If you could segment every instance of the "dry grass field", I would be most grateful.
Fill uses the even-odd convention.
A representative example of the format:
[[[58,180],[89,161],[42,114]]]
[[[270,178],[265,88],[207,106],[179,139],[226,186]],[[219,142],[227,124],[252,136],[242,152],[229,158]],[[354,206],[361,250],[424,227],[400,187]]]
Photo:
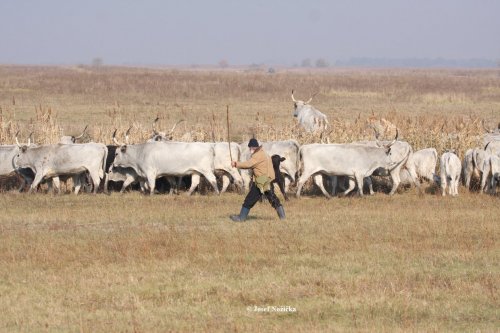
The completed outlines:
[[[308,196],[285,203],[287,221],[279,221],[269,204],[257,204],[246,224],[231,223],[227,215],[238,212],[244,196],[233,193],[186,196],[147,196],[132,192],[121,195],[68,195],[0,193],[0,331],[160,332],[170,331],[498,331],[499,323],[500,248],[498,244],[500,207],[498,196],[468,194],[462,186],[457,199],[409,190],[391,197],[383,194],[363,198],[353,197],[326,200],[322,197]],[[294,126],[290,90],[303,100],[318,91],[313,104],[329,116],[333,131],[326,134],[333,143],[373,137],[369,122],[387,118],[415,148],[434,147],[438,149],[457,148],[460,154],[477,144],[483,132],[481,120],[492,126],[500,119],[500,71],[495,70],[371,70],[287,71],[271,75],[255,72],[120,68],[0,67],[0,144],[13,144],[13,136],[20,128],[23,141],[32,130],[38,143],[55,142],[62,133],[78,133],[88,122],[93,140],[109,142],[115,126],[122,133],[133,124],[132,141],[139,142],[150,134],[151,120],[160,115],[159,128],[168,129],[179,119],[187,120],[176,129],[177,139],[189,131],[193,140],[219,140],[225,137],[225,107],[231,105],[232,138],[240,141],[254,134],[263,140],[295,137],[301,143],[317,141],[321,138],[304,135]]]

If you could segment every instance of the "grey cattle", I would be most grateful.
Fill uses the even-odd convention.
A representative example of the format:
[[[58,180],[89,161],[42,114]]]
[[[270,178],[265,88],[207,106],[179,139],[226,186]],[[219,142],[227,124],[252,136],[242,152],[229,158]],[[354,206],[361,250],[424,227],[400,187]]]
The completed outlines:
[[[299,149],[300,147],[297,141],[293,140],[287,140],[283,141],[275,141],[261,142],[262,147],[269,156],[278,155],[286,159],[280,163],[280,171],[285,175],[285,190],[287,193],[291,183],[295,181],[299,165]],[[248,146],[248,140],[240,145],[241,149],[241,161],[247,161],[251,156]],[[251,179],[251,173],[247,170],[241,170],[241,174],[243,178],[245,188],[249,190],[249,186]]]
[[[26,185],[30,185],[33,181],[34,177],[32,170],[28,168],[17,168],[14,164],[14,158],[18,155],[19,151],[19,145],[0,145],[0,176],[8,176],[14,173],[18,174],[22,177],[23,181],[18,190],[22,191]],[[27,146],[31,146],[30,140],[29,138]]]
[[[300,125],[304,130],[308,132],[312,132],[323,131],[327,129],[329,123],[327,119],[327,116],[309,104],[313,100],[314,95],[307,101],[305,102],[301,100],[295,100],[294,95],[293,96],[294,91],[292,90],[291,96],[294,103],[294,110],[293,115],[298,121]]]
[[[400,161],[398,164],[392,166],[391,169],[385,170],[381,168],[375,171],[380,175],[384,175],[389,174],[392,180],[392,187],[389,194],[392,195],[396,192],[401,182],[401,173],[405,170],[411,181],[420,189],[420,183],[413,163],[407,164],[408,161],[412,160],[413,150],[410,144],[404,141],[398,141],[398,131],[396,131],[396,137],[391,146],[391,153],[394,158]],[[354,142],[355,145],[364,145],[372,147],[382,147],[390,143],[389,141],[380,141],[377,140],[373,141],[362,141]],[[323,179],[319,176],[314,178],[315,184],[321,187],[323,183]],[[370,195],[374,193],[371,179],[368,177],[366,181],[369,187]],[[337,178],[335,176],[330,177],[333,184],[334,192],[337,182]],[[355,186],[354,179],[350,178],[348,188],[352,189]]]
[[[214,145],[202,143],[160,142],[146,142],[148,143],[133,145],[122,145],[116,151],[113,167],[133,168],[139,177],[147,179],[147,181],[151,194],[154,194],[155,184],[156,179],[163,176],[174,176],[179,177],[187,175],[192,175],[192,183],[188,195],[192,193],[199,183],[201,174],[206,177],[218,195],[219,193],[214,172]]]
[[[496,194],[496,190],[499,185],[500,187],[500,157],[496,155],[491,155],[487,161],[488,165],[488,170],[491,181],[490,182],[490,193],[492,194]],[[486,171],[485,168],[482,170]]]
[[[243,181],[240,174],[236,168],[232,168],[229,151],[229,146],[227,142],[219,142],[214,144],[215,152],[215,158],[214,162],[215,166],[215,170],[222,174],[222,179],[223,183],[221,193],[225,192],[230,183],[230,176],[238,188],[243,188]],[[156,122],[160,119],[157,117],[152,124],[153,135],[146,142],[162,141],[160,142],[170,142],[173,138],[173,133],[178,124],[184,121],[183,119],[179,120],[168,133],[158,131],[156,128]],[[240,153],[241,153],[237,143],[232,142],[231,145],[231,152],[234,158],[239,159]],[[177,186],[174,178],[170,177],[168,179],[172,189]]]
[[[484,175],[483,169],[488,166],[485,163],[491,154],[483,149],[479,148],[474,148],[466,151],[462,168],[465,185],[466,188],[470,190],[470,184],[472,177],[480,180],[481,184],[480,188],[480,192],[486,191],[486,179],[488,175]]]
[[[493,140],[487,143],[484,148],[485,152],[489,154],[495,155],[499,155],[500,153],[500,139],[498,140]]]
[[[156,124],[159,119],[159,117],[158,117],[153,121],[152,126],[152,133],[153,131],[151,138],[147,140],[147,142],[160,141],[171,141],[173,138],[173,133],[178,124],[184,121],[183,119],[182,119],[175,123],[170,132],[161,132],[156,129]]]
[[[305,182],[312,176],[316,178],[320,178],[324,175],[335,176],[346,176],[354,180],[358,186],[359,195],[363,195],[363,178],[370,176],[377,168],[382,168],[390,170],[402,162],[401,156],[392,155],[392,145],[396,142],[395,140],[381,147],[373,147],[365,145],[353,144],[315,144],[303,145],[300,149],[299,154],[302,165],[302,172],[299,178],[298,183],[297,197],[300,197],[301,190]],[[330,197],[328,193],[324,188],[321,181],[319,186],[325,196]],[[354,183],[351,183],[349,187],[343,194],[347,194],[354,189]],[[404,155],[403,159],[408,158]]]
[[[401,183],[405,184],[409,184],[413,182],[411,175],[409,170],[413,169],[418,177],[420,179],[424,179],[428,181],[433,182],[436,178],[436,174],[435,174],[438,157],[437,152],[435,148],[428,148],[413,152],[407,162],[405,167],[401,169],[400,174]]]
[[[72,144],[76,143],[76,141],[80,139],[84,136],[86,131],[88,127],[88,125],[86,125],[84,129],[81,134],[82,135],[76,136],[62,136],[60,139],[59,143],[64,144]]]
[[[32,169],[35,175],[30,191],[34,190],[42,180],[67,175],[72,175],[76,185],[74,193],[78,193],[80,186],[80,175],[85,172],[89,172],[94,185],[94,193],[96,193],[101,179],[104,177],[104,172],[107,150],[106,145],[95,143],[87,144],[56,144],[33,147],[24,146],[20,147],[19,153],[14,159],[15,166],[19,168],[28,168]]]
[[[495,173],[497,169],[497,162],[500,155],[495,154],[491,154],[485,151],[484,157],[480,165],[479,165],[481,173],[481,193],[491,192],[496,186]],[[494,185],[492,188],[492,184]]]
[[[458,196],[458,188],[461,171],[461,161],[455,153],[451,152],[446,152],[441,156],[440,163],[440,179],[442,192],[442,196],[446,196],[446,189],[448,186],[448,194],[454,196]]]
[[[470,184],[473,177],[481,181],[482,183],[482,178],[484,163],[489,155],[491,155],[484,150],[485,149],[477,148],[466,150],[462,167],[462,171],[464,179],[464,184],[467,189],[470,190]],[[484,184],[481,185],[480,192],[484,192]]]

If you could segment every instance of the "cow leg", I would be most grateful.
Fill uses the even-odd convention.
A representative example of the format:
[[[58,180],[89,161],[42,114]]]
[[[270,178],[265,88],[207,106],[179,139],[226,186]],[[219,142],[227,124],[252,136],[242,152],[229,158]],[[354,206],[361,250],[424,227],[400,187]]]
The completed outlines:
[[[354,179],[350,177],[348,177],[348,188],[340,195],[345,196],[348,194],[355,188],[356,184]]]
[[[156,176],[155,174],[148,174],[147,177],[147,181],[150,191],[150,195],[154,195],[155,188]]]
[[[200,174],[196,173],[193,173],[191,179],[191,186],[187,193],[188,196],[190,196],[194,191],[199,184],[200,182]]]
[[[338,181],[338,176],[328,176],[329,184],[330,185],[332,189],[331,190],[331,194],[332,196],[336,196]]]
[[[446,194],[447,177],[445,173],[444,172],[440,174],[441,182],[441,188],[442,196],[445,196]]]
[[[243,193],[244,191],[244,183],[241,175],[236,168],[232,168],[229,173],[233,180],[233,184],[236,186],[238,193]]]
[[[324,187],[323,182],[323,175],[319,173],[315,175],[314,174],[313,179],[315,183],[320,189],[326,198],[330,199],[331,197]]]
[[[109,182],[109,173],[105,173],[104,176],[104,184],[103,189],[104,193],[108,194],[109,192],[108,188]]]
[[[243,185],[245,189],[245,190],[249,190],[250,188],[251,177],[248,170],[241,170],[241,176],[243,181]]]
[[[61,194],[61,188],[60,181],[59,177],[53,177],[53,178],[48,180],[47,182],[49,187],[49,192],[53,187],[54,191],[58,194]]]
[[[120,193],[124,193],[128,186],[134,182],[135,178],[133,176],[129,175],[128,174],[124,182],[123,183],[122,187],[120,191]]]
[[[42,180],[44,176],[42,172],[37,172],[33,181],[30,187],[29,193],[33,193],[35,191]]]
[[[369,191],[370,195],[374,195],[375,191],[374,193],[373,186],[373,182],[371,178],[371,176],[369,176],[365,178],[366,181],[368,185],[369,189]]]
[[[212,186],[214,190],[217,195],[220,195],[219,188],[218,190],[216,178],[213,172],[207,172],[202,175],[209,181]]]
[[[355,174],[355,180],[357,184],[358,188],[358,192],[361,197],[363,196],[363,193],[364,179],[363,175],[357,174]]]
[[[220,193],[224,193],[227,189],[228,185],[229,187],[230,182],[230,178],[225,174],[223,174],[222,177],[222,182],[223,182],[221,191],[220,192]]]
[[[311,175],[310,173],[303,173],[300,177],[298,181],[297,191],[296,196],[298,198],[300,198],[302,188],[305,183]]]
[[[288,193],[289,192],[289,188],[291,183],[291,179],[287,176],[286,175],[284,181],[285,189],[285,193]]]
[[[480,193],[484,193],[486,192],[487,184],[487,180],[489,176],[489,170],[485,170],[482,172],[481,181]]]
[[[75,195],[78,195],[79,192],[82,184],[81,183],[81,179],[80,175],[76,175],[72,176],[72,177],[74,185],[74,191]]]
[[[396,191],[401,181],[400,178],[400,168],[396,168],[392,170],[390,174],[393,182],[393,185],[389,195],[393,195]],[[410,174],[411,176],[411,173]]]

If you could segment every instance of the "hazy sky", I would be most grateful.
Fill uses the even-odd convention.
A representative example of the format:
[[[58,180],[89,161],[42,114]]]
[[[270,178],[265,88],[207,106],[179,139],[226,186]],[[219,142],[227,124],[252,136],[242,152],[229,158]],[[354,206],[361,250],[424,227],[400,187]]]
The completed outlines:
[[[292,65],[306,58],[324,58],[331,62],[352,57],[425,58],[441,57],[455,59],[477,58],[500,59],[500,0],[266,0],[248,0],[244,1],[214,0],[199,1],[193,0],[164,1],[156,0],[0,0],[0,63],[41,64],[67,64],[90,63],[93,58],[101,57],[106,64],[168,65],[215,64],[224,58],[231,64],[263,63]]]

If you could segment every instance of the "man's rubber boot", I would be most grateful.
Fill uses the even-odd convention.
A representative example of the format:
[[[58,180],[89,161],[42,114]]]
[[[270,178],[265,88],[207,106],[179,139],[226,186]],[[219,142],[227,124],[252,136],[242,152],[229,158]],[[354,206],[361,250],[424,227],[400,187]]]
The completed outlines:
[[[285,218],[285,212],[283,206],[279,206],[276,210],[280,219],[280,220],[284,220]]]
[[[230,217],[232,221],[237,222],[243,222],[246,220],[249,213],[250,209],[246,208],[247,207],[242,207],[239,215],[231,215]]]

